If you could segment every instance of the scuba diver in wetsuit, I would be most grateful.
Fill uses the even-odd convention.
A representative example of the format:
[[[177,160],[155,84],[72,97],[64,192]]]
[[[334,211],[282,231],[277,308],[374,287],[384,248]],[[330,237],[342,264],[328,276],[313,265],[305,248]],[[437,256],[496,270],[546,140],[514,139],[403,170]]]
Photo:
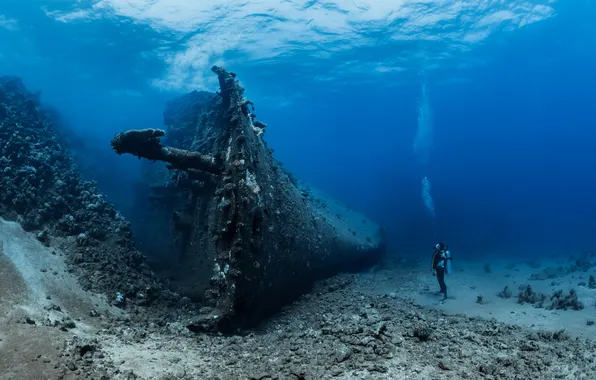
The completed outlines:
[[[432,268],[433,276],[437,275],[436,276],[440,287],[440,294],[443,294],[443,301],[447,299],[447,287],[444,279],[445,275],[450,267],[447,262],[451,260],[447,245],[441,242],[435,245],[435,250],[432,257]]]

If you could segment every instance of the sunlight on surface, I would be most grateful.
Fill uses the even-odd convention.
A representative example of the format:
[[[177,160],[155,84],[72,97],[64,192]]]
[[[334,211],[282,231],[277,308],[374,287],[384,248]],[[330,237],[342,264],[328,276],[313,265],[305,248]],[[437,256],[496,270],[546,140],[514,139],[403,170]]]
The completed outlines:
[[[432,41],[445,53],[422,58],[427,70],[435,65],[435,60],[440,59],[451,51],[466,51],[465,45],[478,44],[499,30],[514,30],[555,15],[547,0],[538,5],[536,1],[519,1],[507,3],[500,1],[386,1],[357,1],[339,0],[322,3],[302,0],[289,2],[268,1],[230,1],[222,5],[220,1],[193,2],[186,0],[153,1],[147,0],[101,0],[89,7],[80,6],[69,10],[46,10],[48,15],[61,22],[68,23],[118,17],[147,25],[164,35],[163,48],[156,52],[167,65],[166,74],[151,81],[157,88],[183,90],[214,87],[213,77],[207,71],[212,64],[227,64],[239,61],[247,63],[286,57],[295,54],[306,54],[320,59],[377,45],[381,41],[400,55],[390,63],[367,62],[366,56],[352,66],[343,68],[349,73],[365,72],[382,74],[406,70],[399,61],[411,61],[410,56],[404,56],[402,44],[408,41]],[[14,21],[0,19],[0,25],[16,25]],[[225,57],[230,53],[236,53],[236,58]],[[177,41],[174,47],[169,44]]]

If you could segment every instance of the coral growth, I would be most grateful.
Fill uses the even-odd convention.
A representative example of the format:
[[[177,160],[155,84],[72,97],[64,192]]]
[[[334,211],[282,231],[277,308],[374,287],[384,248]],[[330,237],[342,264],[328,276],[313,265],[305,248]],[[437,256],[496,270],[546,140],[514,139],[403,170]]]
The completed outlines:
[[[575,310],[583,310],[584,306],[582,302],[578,300],[576,291],[573,289],[571,289],[568,294],[564,295],[562,290],[559,290],[553,293],[551,297],[552,305],[547,309],[564,310],[570,309]]]
[[[0,76],[0,179],[0,216],[6,219],[18,221],[26,231],[35,231],[39,240],[46,245],[56,244],[67,252],[71,269],[77,272],[83,285],[87,288],[112,294],[118,291],[135,294],[154,285],[151,274],[143,262],[145,258],[132,247],[130,225],[99,192],[95,184],[80,177],[77,166],[60,140],[55,114],[51,112],[46,112],[39,102],[38,97],[27,90],[18,77]]]
[[[553,293],[550,298],[551,304],[552,305],[546,306],[546,309],[553,310],[565,310],[569,309],[574,310],[581,310],[585,307],[582,302],[578,300],[576,291],[572,288],[568,294],[564,295],[562,290],[559,290]],[[547,300],[546,295],[534,291],[530,285],[525,286],[521,286],[520,289],[521,290],[518,296],[518,303],[522,304],[526,303],[533,304],[536,308],[541,308],[545,307],[544,304]]]
[[[504,286],[506,287],[502,291],[497,294],[499,297],[507,299],[512,297],[512,293],[508,286]]]
[[[535,292],[529,284],[525,287],[521,286],[520,288],[520,292],[518,296],[518,303],[523,304],[527,303],[535,305],[535,307],[542,308],[543,304],[546,299],[545,295],[541,293]]]
[[[5,217],[18,220],[25,230],[37,230],[50,229],[54,235],[65,236],[73,236],[83,232],[98,240],[103,240],[112,232],[118,230],[127,239],[130,228],[124,219],[119,217],[114,209],[98,192],[94,183],[81,180],[77,173],[77,168],[64,148],[57,140],[56,128],[46,116],[33,94],[26,91],[21,81],[14,77],[1,77],[0,82],[0,102],[4,116],[0,126],[0,170],[3,174],[0,178],[0,214]]]

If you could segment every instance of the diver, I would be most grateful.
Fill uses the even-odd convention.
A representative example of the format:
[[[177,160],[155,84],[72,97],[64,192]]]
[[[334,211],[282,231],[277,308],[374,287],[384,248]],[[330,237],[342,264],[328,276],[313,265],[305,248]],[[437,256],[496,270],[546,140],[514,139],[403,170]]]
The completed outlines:
[[[450,274],[451,262],[451,256],[447,246],[442,242],[435,245],[435,250],[432,257],[432,272],[434,277],[436,275],[440,288],[439,294],[443,294],[443,300],[440,302],[444,302],[447,298],[447,287],[445,283],[445,274]]]

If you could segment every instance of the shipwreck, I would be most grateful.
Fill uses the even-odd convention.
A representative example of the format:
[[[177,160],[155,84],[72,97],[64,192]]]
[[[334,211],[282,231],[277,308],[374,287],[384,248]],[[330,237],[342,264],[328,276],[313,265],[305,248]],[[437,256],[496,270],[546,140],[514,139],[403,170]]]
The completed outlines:
[[[110,143],[117,154],[131,154],[157,163],[145,168],[145,184],[140,187],[135,209],[147,222],[138,227],[136,233],[147,254],[170,266],[172,284],[180,294],[203,306],[200,314],[187,326],[194,331],[213,330],[231,330],[256,324],[266,316],[307,291],[315,281],[345,271],[360,270],[378,261],[384,251],[382,228],[350,208],[301,183],[281,166],[263,138],[268,126],[256,119],[253,103],[244,97],[244,91],[234,73],[216,66],[211,69],[218,76],[220,91],[215,94],[195,91],[169,103],[164,114],[165,129],[128,130],[116,135]]]

